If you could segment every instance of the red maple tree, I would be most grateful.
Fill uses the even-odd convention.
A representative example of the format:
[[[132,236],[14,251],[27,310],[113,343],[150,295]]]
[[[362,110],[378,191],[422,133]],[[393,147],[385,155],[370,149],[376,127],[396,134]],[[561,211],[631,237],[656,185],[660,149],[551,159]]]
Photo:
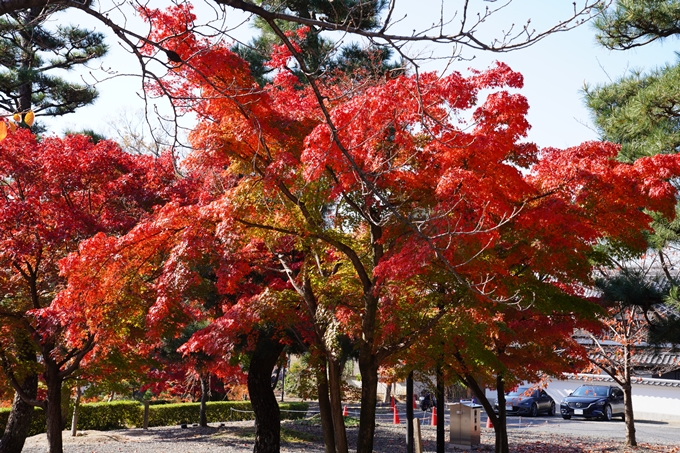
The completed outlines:
[[[460,303],[461,294],[497,303],[521,303],[532,299],[534,287],[518,281],[529,272],[542,277],[532,285],[567,288],[575,282],[590,282],[589,250],[598,240],[607,239],[642,245],[641,232],[650,220],[641,207],[672,213],[674,188],[666,181],[679,172],[677,157],[650,158],[631,165],[615,162],[616,146],[592,142],[566,150],[543,149],[522,141],[528,130],[526,99],[515,91],[523,85],[522,76],[500,63],[488,70],[465,76],[459,73],[403,75],[391,78],[367,78],[357,85],[352,78],[334,74],[305,84],[286,65],[299,49],[296,42],[306,29],[287,34],[288,42],[269,63],[276,73],[271,83],[261,89],[250,75],[246,63],[226,47],[194,35],[189,25],[194,17],[187,7],[175,7],[167,11],[143,10],[152,24],[151,41],[161,42],[182,61],[154,88],[176,100],[178,107],[197,112],[202,121],[191,136],[196,149],[188,163],[196,168],[226,170],[239,179],[220,203],[225,226],[240,225],[250,235],[262,238],[279,261],[310,319],[315,319],[315,340],[331,371],[339,354],[331,337],[346,336],[355,342],[362,376],[362,410],[358,452],[371,451],[378,367],[393,354],[405,349]],[[329,371],[331,416],[336,452],[347,450],[341,423],[333,373]],[[292,240],[306,258],[293,266],[280,246],[284,237]],[[437,286],[418,284],[420,275],[439,283],[451,297],[444,301],[427,295]]]
[[[77,250],[80,240],[100,233],[123,234],[156,205],[172,197],[171,184],[175,177],[172,164],[168,157],[157,159],[125,154],[114,142],[102,141],[95,144],[86,136],[71,135],[64,138],[44,137],[39,140],[28,130],[20,129],[0,142],[0,178],[2,182],[2,196],[0,200],[0,230],[3,303],[0,308],[3,327],[0,336],[0,357],[6,376],[23,402],[43,408],[47,415],[50,452],[62,452],[61,435],[62,425],[61,390],[63,381],[77,371],[84,361],[105,340],[94,328],[75,334],[64,328],[70,314],[56,311],[52,303],[65,282],[59,273],[58,260]],[[120,336],[127,329],[140,329],[129,316],[119,316]],[[44,398],[37,395],[38,375],[44,380],[47,389]]]
[[[195,150],[185,163],[189,169],[217,175],[212,190],[203,191],[193,207],[167,206],[155,219],[122,240],[98,237],[86,243],[80,259],[112,262],[105,275],[131,275],[130,268],[155,277],[151,293],[149,282],[108,278],[90,290],[94,300],[114,301],[120,288],[156,299],[148,316],[158,321],[158,330],[201,316],[204,299],[183,297],[203,278],[186,262],[199,262],[207,256],[221,301],[210,325],[186,345],[209,354],[236,351],[235,338],[244,337],[254,350],[268,350],[256,378],[269,374],[286,338],[275,333],[308,319],[315,322],[304,331],[304,341],[322,357],[329,381],[320,392],[327,447],[341,453],[348,451],[339,399],[341,339],[347,339],[358,352],[363,385],[359,452],[372,451],[378,367],[411,345],[467,300],[478,304],[528,303],[538,288],[548,287],[568,293],[571,284],[590,281],[589,250],[598,240],[607,239],[642,245],[641,232],[650,220],[641,208],[672,212],[674,190],[667,180],[680,172],[678,159],[672,156],[654,157],[631,165],[615,162],[616,146],[592,142],[567,150],[542,149],[523,141],[528,129],[526,99],[515,91],[523,85],[522,77],[502,63],[482,72],[365,78],[360,85],[348,75],[332,74],[307,85],[286,67],[305,28],[289,35],[290,47],[281,47],[270,63],[276,77],[263,88],[255,83],[245,62],[227,47],[196,36],[191,30],[192,12],[184,5],[165,11],[142,9],[152,25],[151,41],[160,42],[181,61],[153,89],[172,96],[178,108],[196,112],[201,122],[192,135]],[[278,437],[259,430],[275,420],[264,415],[270,402],[253,400],[259,425],[255,451],[278,451]],[[118,264],[106,256],[119,256],[126,249],[132,254]]]
[[[236,366],[240,357],[249,356],[247,378],[250,397],[259,420],[270,419],[264,426],[276,429],[258,429],[259,438],[272,436],[278,439],[278,407],[270,385],[271,373],[285,345],[293,343],[304,344],[309,334],[305,329],[308,320],[297,309],[298,301],[285,296],[291,285],[284,273],[271,270],[277,267],[279,257],[273,254],[261,239],[248,237],[239,227],[223,219],[224,199],[197,190],[193,204],[169,203],[122,237],[96,236],[81,243],[80,252],[62,261],[63,270],[68,279],[68,285],[55,302],[55,308],[64,313],[78,313],[69,317],[68,328],[79,336],[94,324],[114,336],[118,331],[104,324],[113,311],[144,317],[147,334],[146,352],[152,353],[168,338],[178,337],[189,326],[201,323],[205,326],[197,329],[179,349],[198,376],[210,372],[223,376],[241,372]],[[94,302],[99,307],[96,311],[84,309]],[[210,193],[212,185],[208,184],[202,188]],[[99,285],[90,285],[95,277]]]

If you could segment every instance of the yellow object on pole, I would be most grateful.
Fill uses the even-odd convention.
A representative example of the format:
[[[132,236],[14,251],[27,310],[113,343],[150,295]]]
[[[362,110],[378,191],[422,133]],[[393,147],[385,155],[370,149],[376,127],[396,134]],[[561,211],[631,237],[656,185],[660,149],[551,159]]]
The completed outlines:
[[[31,128],[34,123],[35,119],[35,115],[34,112],[30,111],[26,113],[24,117],[24,122]]]

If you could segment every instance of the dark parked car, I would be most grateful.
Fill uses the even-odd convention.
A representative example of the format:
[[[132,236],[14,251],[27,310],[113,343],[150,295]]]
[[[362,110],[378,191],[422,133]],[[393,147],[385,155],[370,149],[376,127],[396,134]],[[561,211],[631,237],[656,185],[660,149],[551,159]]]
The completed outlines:
[[[525,386],[516,389],[515,391],[505,394],[505,402],[506,414],[511,414],[537,416],[538,414],[543,412],[551,415],[555,415],[555,402],[544,390],[533,387]],[[498,399],[494,404],[494,410],[498,413]]]
[[[592,418],[599,418],[605,420],[611,420],[613,416],[620,416],[624,419],[624,396],[623,391],[619,387],[606,385],[582,385],[561,401],[560,408],[561,415],[565,419],[569,419],[573,416]]]

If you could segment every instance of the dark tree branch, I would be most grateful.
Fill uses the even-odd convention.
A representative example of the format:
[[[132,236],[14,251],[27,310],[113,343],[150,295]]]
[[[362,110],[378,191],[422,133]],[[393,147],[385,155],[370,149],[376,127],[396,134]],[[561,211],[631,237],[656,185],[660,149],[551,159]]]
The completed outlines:
[[[75,356],[73,360],[69,366],[63,370],[58,373],[58,378],[63,380],[65,378],[69,376],[77,370],[80,366],[80,364],[85,355],[93,349],[95,345],[95,336],[90,333],[87,340],[83,346],[80,350]]]
[[[47,407],[46,401],[41,400],[37,400],[29,397],[25,392],[22,387],[19,383],[9,363],[9,361],[2,351],[0,349],[0,362],[2,365],[3,370],[9,381],[12,387],[22,400],[27,404],[33,406],[40,407],[45,411]]]

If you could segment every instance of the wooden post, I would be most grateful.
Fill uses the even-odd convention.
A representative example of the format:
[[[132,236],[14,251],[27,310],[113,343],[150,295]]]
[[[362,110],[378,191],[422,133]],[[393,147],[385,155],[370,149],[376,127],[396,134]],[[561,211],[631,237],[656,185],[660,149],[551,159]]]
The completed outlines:
[[[422,442],[420,424],[420,419],[416,418],[412,419],[414,430],[414,453],[423,453],[422,446]]]
[[[144,400],[144,408],[143,425],[143,429],[148,429],[149,419],[149,407],[150,405],[149,400]]]

